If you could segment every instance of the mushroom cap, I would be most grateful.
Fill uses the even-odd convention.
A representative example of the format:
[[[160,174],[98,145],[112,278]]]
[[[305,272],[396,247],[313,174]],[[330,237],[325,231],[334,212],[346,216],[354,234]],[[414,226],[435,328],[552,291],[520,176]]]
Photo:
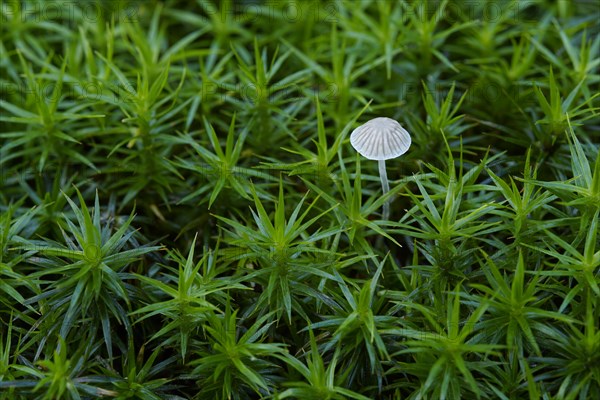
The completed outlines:
[[[409,133],[395,120],[385,117],[379,117],[373,119],[358,127],[351,133],[350,142],[354,149],[365,158],[373,160],[385,160],[398,157],[406,152],[409,148],[411,144],[411,138]]]

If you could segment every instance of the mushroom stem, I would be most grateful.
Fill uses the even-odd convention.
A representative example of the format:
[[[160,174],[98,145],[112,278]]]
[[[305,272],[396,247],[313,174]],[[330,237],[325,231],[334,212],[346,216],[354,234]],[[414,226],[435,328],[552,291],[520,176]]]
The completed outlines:
[[[390,188],[389,187],[389,183],[387,177],[386,169],[385,164],[385,160],[379,160],[378,162],[380,178],[382,186],[383,194],[384,195],[389,192]],[[390,211],[389,198],[383,205],[383,220],[388,220]]]

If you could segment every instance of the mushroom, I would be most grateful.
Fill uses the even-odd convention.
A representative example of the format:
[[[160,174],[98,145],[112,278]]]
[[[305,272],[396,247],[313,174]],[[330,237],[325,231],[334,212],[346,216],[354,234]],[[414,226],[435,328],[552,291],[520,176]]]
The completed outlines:
[[[350,143],[357,152],[366,158],[372,160],[378,160],[380,178],[384,196],[389,190],[389,184],[386,171],[385,160],[396,158],[405,153],[409,148],[411,144],[411,138],[409,133],[395,120],[385,117],[379,117],[373,119],[358,127],[353,131],[350,137]],[[383,206],[383,220],[389,219],[389,212],[390,200],[388,199]]]

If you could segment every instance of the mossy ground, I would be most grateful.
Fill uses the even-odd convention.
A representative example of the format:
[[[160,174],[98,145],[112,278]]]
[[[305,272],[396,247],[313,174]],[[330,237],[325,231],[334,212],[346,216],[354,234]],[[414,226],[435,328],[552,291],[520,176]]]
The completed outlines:
[[[77,399],[81,398],[196,399],[600,399],[600,247],[598,229],[600,208],[599,7],[596,1],[206,1],[2,1],[0,36],[0,399]],[[409,152],[386,164],[392,191],[382,197],[376,162],[359,157],[349,144],[350,131],[377,115],[397,119],[413,136]],[[382,221],[382,204],[391,199],[391,218]]]

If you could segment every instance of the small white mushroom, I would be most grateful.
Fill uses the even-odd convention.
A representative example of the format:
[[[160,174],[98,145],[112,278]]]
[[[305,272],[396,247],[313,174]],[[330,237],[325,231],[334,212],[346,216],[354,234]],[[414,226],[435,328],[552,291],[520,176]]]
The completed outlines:
[[[389,184],[386,171],[385,160],[399,157],[407,151],[411,144],[411,138],[409,133],[395,120],[385,117],[379,117],[371,120],[355,129],[350,136],[350,143],[356,151],[367,159],[378,160],[380,177],[384,196],[389,190]],[[389,200],[383,204],[383,220],[389,219]]]

